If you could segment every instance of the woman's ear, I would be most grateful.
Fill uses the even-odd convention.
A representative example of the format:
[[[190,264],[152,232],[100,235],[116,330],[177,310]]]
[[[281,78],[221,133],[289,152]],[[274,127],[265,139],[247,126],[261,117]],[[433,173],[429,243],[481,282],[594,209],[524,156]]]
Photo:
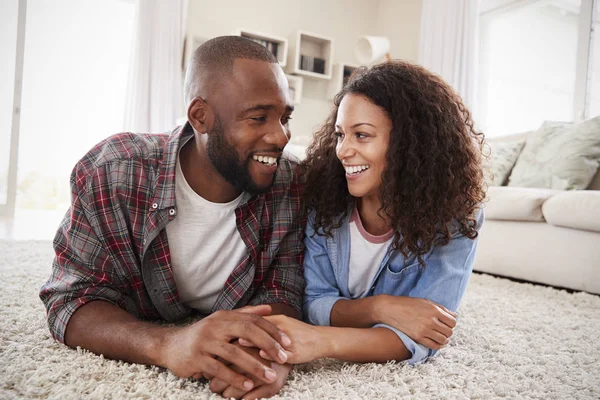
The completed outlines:
[[[190,103],[188,109],[188,120],[196,132],[201,133],[207,133],[210,129],[212,118],[212,112],[211,108],[208,104],[203,98],[199,97],[194,97]]]

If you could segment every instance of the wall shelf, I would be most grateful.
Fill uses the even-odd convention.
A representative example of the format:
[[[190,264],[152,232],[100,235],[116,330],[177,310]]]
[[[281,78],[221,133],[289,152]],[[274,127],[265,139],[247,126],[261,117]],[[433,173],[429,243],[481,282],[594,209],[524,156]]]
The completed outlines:
[[[317,34],[304,31],[297,31],[290,43],[290,48],[288,57],[287,70],[290,74],[300,75],[308,78],[325,79],[331,79],[332,73],[334,46],[333,39]]]
[[[303,77],[287,74],[286,75],[288,80],[290,91],[290,97],[294,105],[301,103],[303,83]]]
[[[355,64],[347,63],[338,63],[334,65],[333,70],[332,77],[329,83],[328,90],[328,99],[333,99],[338,92],[340,91],[347,80],[355,69],[359,68],[359,66]]]
[[[238,29],[233,34],[248,38],[268,48],[276,57],[282,67],[286,66],[288,54],[288,42],[286,38],[266,34],[250,30],[242,29]]]

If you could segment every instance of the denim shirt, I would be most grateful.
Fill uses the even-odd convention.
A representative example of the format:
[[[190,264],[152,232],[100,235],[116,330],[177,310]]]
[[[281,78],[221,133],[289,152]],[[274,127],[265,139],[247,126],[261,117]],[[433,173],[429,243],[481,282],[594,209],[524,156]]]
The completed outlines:
[[[407,296],[428,299],[453,311],[457,310],[466,288],[473,266],[478,239],[471,240],[456,230],[446,246],[434,246],[423,258],[427,267],[422,267],[414,254],[406,258],[390,245],[367,294],[360,297],[365,297],[383,294],[398,296]],[[332,238],[314,234],[314,213],[310,214],[306,228],[305,243],[304,271],[306,286],[303,308],[305,321],[315,325],[329,326],[331,310],[338,300],[356,298],[351,296],[348,285],[349,271],[350,241],[349,214],[339,229],[332,230]],[[422,363],[429,357],[434,355],[436,351],[419,344],[397,329],[385,324],[378,324],[373,327],[385,327],[395,332],[413,356],[407,361],[412,364]],[[484,211],[479,209],[476,216],[478,231],[484,221]]]

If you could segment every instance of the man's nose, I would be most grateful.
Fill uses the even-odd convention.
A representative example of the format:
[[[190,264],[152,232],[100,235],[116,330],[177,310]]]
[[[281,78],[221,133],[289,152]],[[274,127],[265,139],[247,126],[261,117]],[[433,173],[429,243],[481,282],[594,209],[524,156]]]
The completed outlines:
[[[266,143],[275,145],[279,148],[283,149],[290,139],[291,135],[289,128],[279,123],[272,128],[272,131],[267,134],[264,139]]]

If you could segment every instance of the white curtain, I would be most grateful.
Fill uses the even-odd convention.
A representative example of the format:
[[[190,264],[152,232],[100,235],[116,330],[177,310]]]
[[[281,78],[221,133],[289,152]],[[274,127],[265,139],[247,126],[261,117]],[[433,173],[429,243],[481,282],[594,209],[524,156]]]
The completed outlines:
[[[185,35],[185,27],[188,5],[187,0],[136,0],[136,17],[133,50],[131,57],[128,81],[124,127],[126,131],[158,133],[173,129],[177,119],[183,116],[182,69],[183,46]]]
[[[479,0],[422,0],[422,10],[419,53],[419,63],[431,71],[440,75],[459,93],[468,107],[472,108],[475,101],[475,88],[477,80],[476,72],[477,60],[478,12]]]

